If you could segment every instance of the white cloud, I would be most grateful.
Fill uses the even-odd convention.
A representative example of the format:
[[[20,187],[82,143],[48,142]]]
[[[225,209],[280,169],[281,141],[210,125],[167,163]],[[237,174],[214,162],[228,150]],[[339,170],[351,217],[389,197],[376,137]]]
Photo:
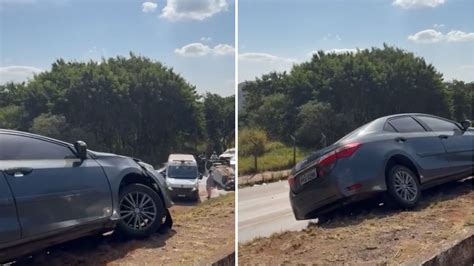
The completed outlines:
[[[167,0],[166,6],[163,8],[162,13],[160,17],[168,19],[172,21],[185,20],[203,20],[212,16],[222,11],[228,10],[228,6],[227,0]]]
[[[215,55],[234,55],[235,51],[234,47],[226,44],[219,44],[215,46],[213,50]]]
[[[175,53],[182,56],[187,57],[198,57],[207,55],[210,53],[211,49],[210,47],[201,43],[192,43],[179,48],[175,49]]]
[[[434,24],[433,27],[436,28],[444,28],[445,26],[445,24]]]
[[[417,43],[436,43],[445,41],[448,42],[461,42],[470,41],[474,40],[474,33],[467,33],[462,31],[454,30],[451,31],[446,34],[440,32],[433,29],[427,29],[408,36],[408,40]]]
[[[409,40],[416,43],[434,43],[438,42],[443,41],[444,37],[443,33],[437,31],[433,29],[427,29],[408,36],[408,40]]]
[[[260,62],[295,62],[296,60],[294,59],[282,57],[277,56],[265,53],[241,53],[243,54],[239,54],[239,60],[247,61]]]
[[[448,42],[459,42],[470,41],[474,40],[474,33],[467,33],[462,31],[454,30],[452,31],[451,31],[446,34],[446,38]]]
[[[254,80],[255,78],[273,71],[281,72],[290,70],[293,65],[299,61],[293,58],[283,57],[265,53],[251,52],[239,54],[239,73],[238,78],[240,83],[247,80]]]
[[[200,41],[205,42],[211,42],[213,39],[210,37],[202,37],[201,36]]]
[[[405,9],[409,9],[424,8],[428,7],[430,8],[434,8],[445,3],[445,0],[393,0],[392,5]]]
[[[235,50],[233,46],[225,44],[218,44],[212,48],[202,43],[192,43],[179,48],[175,49],[175,53],[181,56],[186,57],[200,57],[208,55],[224,56],[225,55],[233,55]]]
[[[18,82],[25,81],[29,78],[32,78],[34,74],[36,74],[42,72],[43,70],[35,67],[29,66],[7,66],[5,67],[0,67],[0,84],[3,84],[10,81]]]
[[[157,4],[152,2],[145,2],[143,3],[142,4],[142,11],[145,13],[154,12],[156,10],[157,6]]]

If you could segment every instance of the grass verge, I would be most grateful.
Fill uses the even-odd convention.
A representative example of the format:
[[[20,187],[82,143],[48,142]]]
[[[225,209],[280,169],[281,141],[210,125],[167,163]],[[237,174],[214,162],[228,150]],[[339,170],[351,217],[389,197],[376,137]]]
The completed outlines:
[[[285,145],[279,142],[270,142],[266,147],[266,153],[258,158],[257,161],[258,170],[254,170],[254,160],[253,156],[243,156],[239,155],[239,164],[238,162],[239,170],[239,175],[243,175],[262,172],[267,171],[272,171],[288,169],[293,166],[293,148]],[[300,148],[296,148],[296,162],[297,162],[305,158],[310,152]]]

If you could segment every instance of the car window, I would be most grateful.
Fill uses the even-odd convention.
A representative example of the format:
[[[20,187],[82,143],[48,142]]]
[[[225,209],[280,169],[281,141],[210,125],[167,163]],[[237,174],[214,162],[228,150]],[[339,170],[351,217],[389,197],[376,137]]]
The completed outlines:
[[[390,132],[396,132],[395,128],[389,123],[385,123],[383,130],[383,131]]]
[[[417,118],[427,125],[430,128],[434,131],[451,131],[458,130],[459,132],[460,128],[457,125],[451,122],[444,120],[432,117],[422,116],[417,116]]]
[[[6,134],[0,134],[0,160],[32,160],[55,159],[75,158],[76,157],[70,149],[64,146],[57,144],[29,137]]]
[[[401,133],[416,132],[424,132],[425,130],[419,123],[412,118],[407,116],[406,117],[402,117],[391,119],[389,122],[397,131]]]

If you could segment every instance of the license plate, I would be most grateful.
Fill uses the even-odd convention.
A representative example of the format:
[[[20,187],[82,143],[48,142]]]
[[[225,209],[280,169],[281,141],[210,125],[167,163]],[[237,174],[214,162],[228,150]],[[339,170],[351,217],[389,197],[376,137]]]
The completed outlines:
[[[299,177],[300,183],[302,185],[309,182],[310,181],[316,178],[317,178],[317,172],[314,168],[313,170],[308,171],[304,173]]]

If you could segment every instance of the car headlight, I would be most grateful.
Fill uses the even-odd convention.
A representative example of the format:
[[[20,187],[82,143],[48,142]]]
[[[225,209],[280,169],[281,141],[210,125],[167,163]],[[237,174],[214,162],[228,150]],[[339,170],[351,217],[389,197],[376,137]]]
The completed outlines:
[[[166,180],[166,185],[169,190],[173,190],[170,183],[167,181]]]

